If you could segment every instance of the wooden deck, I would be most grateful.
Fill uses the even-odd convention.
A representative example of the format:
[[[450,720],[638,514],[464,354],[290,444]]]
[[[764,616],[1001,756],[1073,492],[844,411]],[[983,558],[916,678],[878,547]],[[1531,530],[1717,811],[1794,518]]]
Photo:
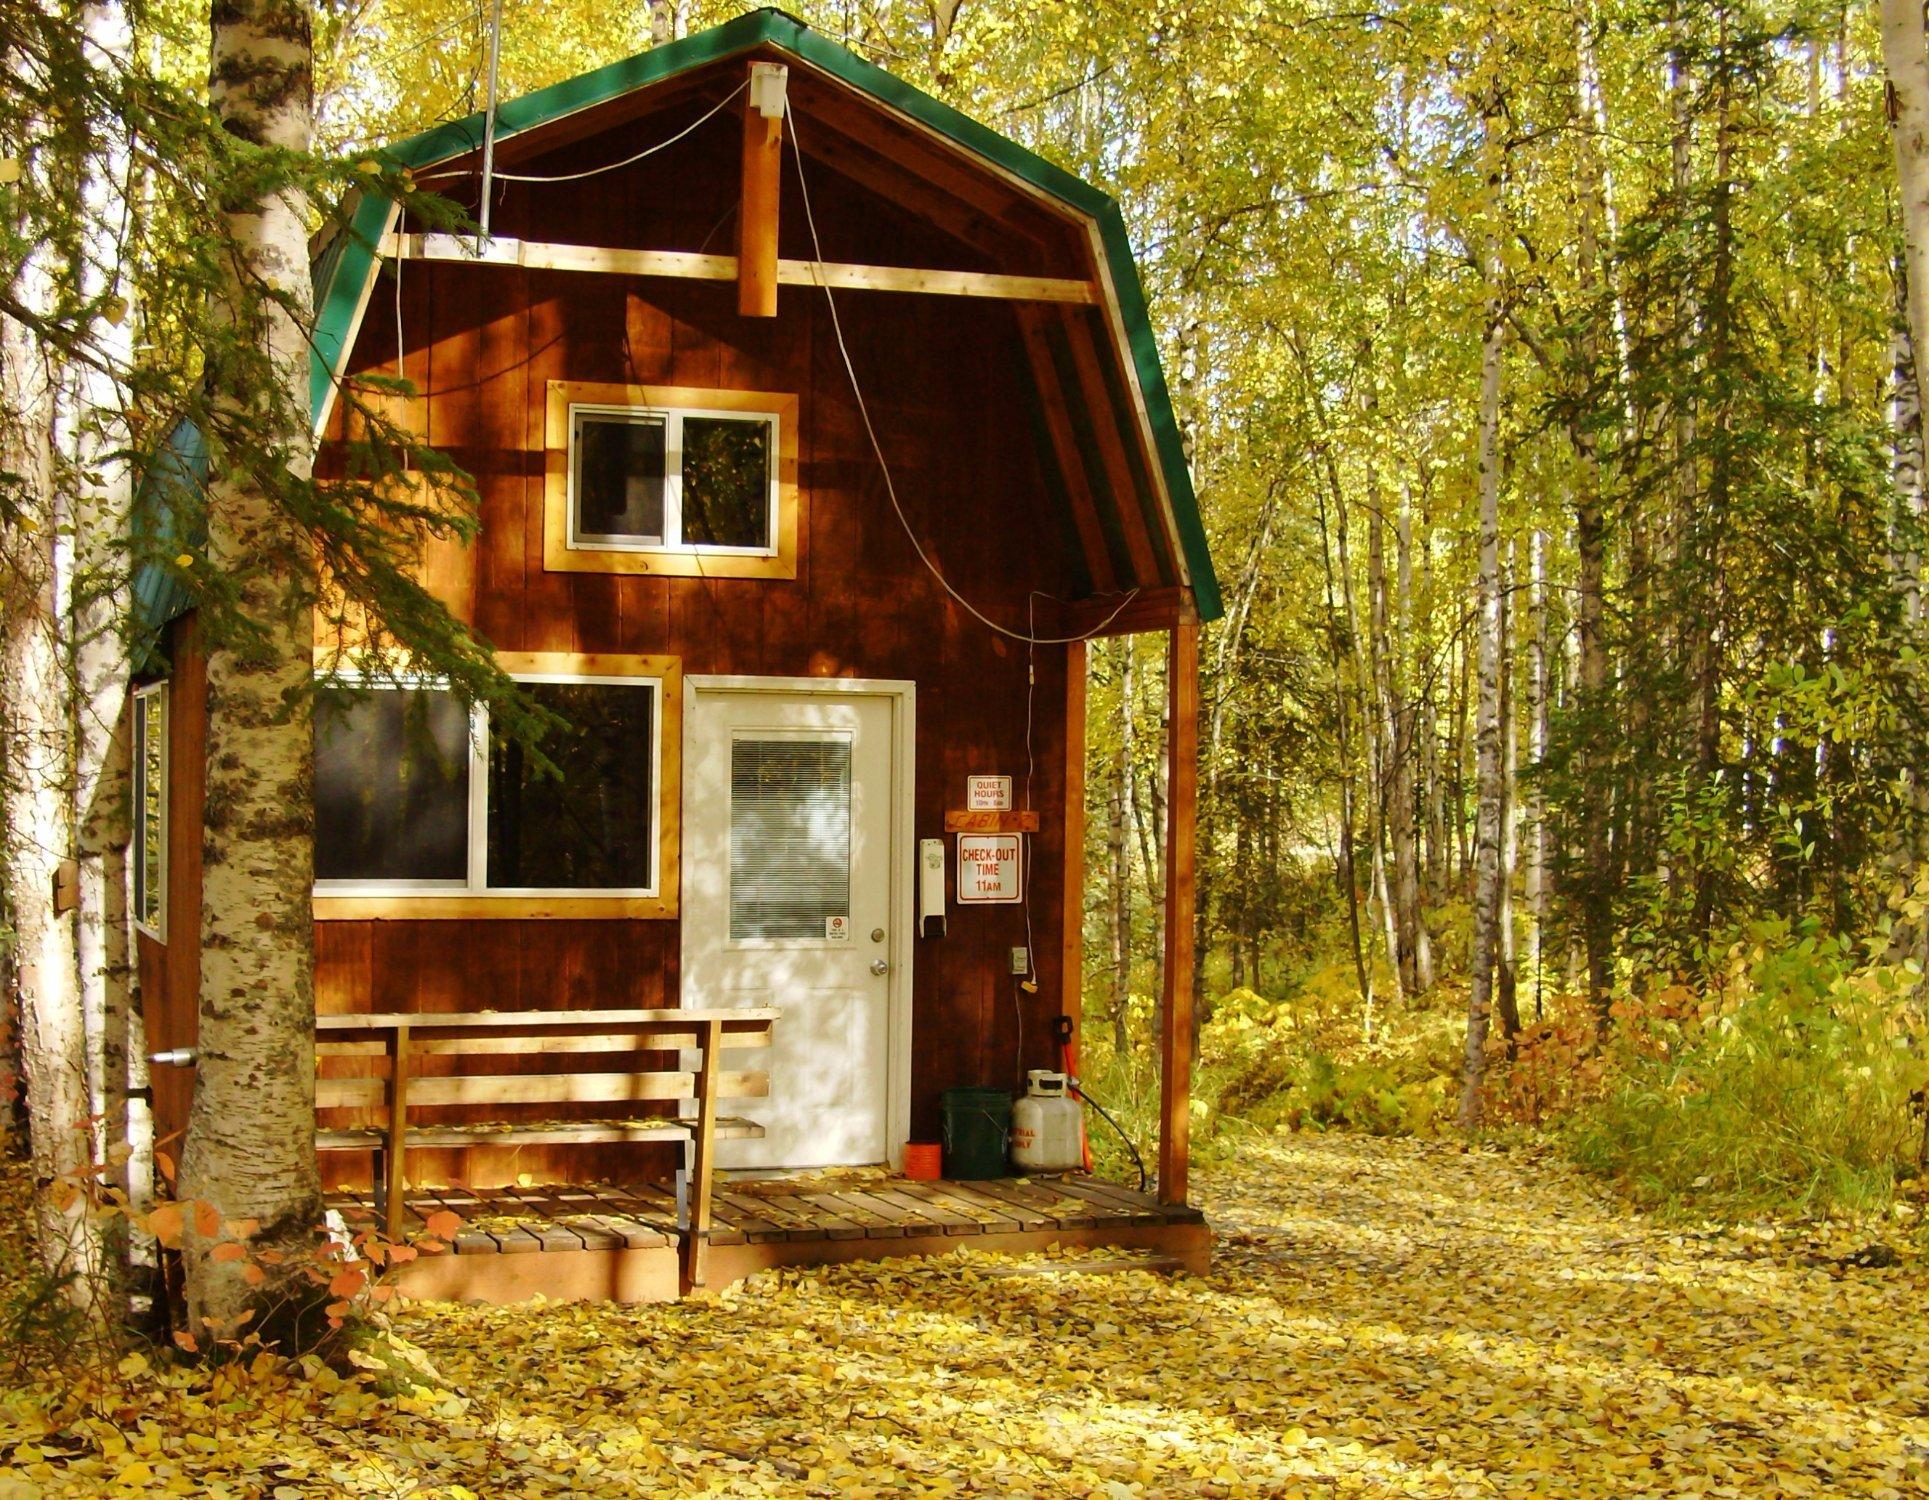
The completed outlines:
[[[1059,1245],[1151,1251],[1171,1268],[1204,1271],[1211,1237],[1198,1208],[1159,1205],[1150,1195],[1084,1177],[920,1182],[874,1172],[719,1182],[703,1292],[716,1291],[762,1268],[946,1253],[963,1246],[1019,1255]],[[679,1283],[680,1231],[673,1192],[666,1186],[593,1184],[489,1189],[410,1189],[404,1233],[413,1236],[427,1217],[447,1208],[464,1221],[449,1251],[423,1256],[398,1273],[401,1290],[420,1298],[508,1303],[534,1297],[628,1301],[672,1300],[687,1291]],[[368,1195],[339,1195],[330,1203],[353,1222],[374,1212]]]

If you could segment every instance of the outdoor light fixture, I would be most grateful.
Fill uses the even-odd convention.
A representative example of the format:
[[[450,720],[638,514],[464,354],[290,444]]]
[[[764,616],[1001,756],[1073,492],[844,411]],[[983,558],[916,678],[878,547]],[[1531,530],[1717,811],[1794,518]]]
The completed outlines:
[[[749,86],[751,106],[762,116],[769,119],[781,118],[785,109],[788,70],[786,65],[754,61],[751,65]]]

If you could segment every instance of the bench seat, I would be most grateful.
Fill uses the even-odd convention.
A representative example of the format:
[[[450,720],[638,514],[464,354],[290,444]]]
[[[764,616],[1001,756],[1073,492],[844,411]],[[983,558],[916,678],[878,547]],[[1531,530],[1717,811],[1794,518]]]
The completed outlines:
[[[529,1124],[488,1122],[470,1124],[409,1126],[404,1139],[407,1147],[468,1147],[492,1144],[602,1144],[656,1141],[684,1141],[693,1138],[700,1122],[693,1118],[666,1117],[631,1121],[535,1122]],[[388,1134],[379,1127],[324,1129],[316,1133],[319,1150],[363,1150],[383,1148]],[[712,1135],[719,1139],[762,1139],[765,1133],[762,1125],[747,1119],[726,1116],[715,1119]]]

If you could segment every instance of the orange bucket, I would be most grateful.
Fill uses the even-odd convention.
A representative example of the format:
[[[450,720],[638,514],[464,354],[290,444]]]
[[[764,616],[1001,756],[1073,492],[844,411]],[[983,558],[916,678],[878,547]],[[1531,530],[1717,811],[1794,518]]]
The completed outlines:
[[[938,1143],[912,1143],[906,1145],[903,1175],[908,1179],[922,1181],[937,1181],[942,1177],[942,1146]]]

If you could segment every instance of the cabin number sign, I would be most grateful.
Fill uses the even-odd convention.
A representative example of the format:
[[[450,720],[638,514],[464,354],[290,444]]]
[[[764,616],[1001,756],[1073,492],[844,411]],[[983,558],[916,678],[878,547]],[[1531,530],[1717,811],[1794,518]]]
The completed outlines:
[[[959,833],[958,840],[957,898],[959,904],[1010,904],[1022,901],[1022,835],[1015,833]]]

